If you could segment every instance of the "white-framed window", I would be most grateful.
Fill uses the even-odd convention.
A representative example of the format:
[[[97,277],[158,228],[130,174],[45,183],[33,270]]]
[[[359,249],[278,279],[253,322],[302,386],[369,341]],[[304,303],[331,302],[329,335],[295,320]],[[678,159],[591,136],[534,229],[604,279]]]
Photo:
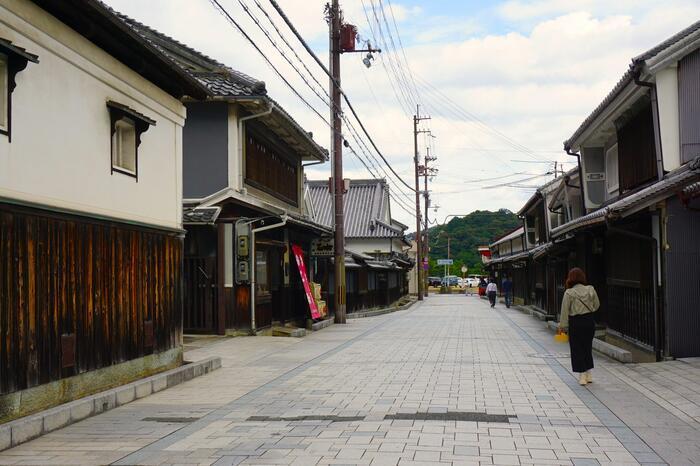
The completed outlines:
[[[9,81],[8,58],[6,54],[0,53],[0,131],[7,132],[9,129],[9,92],[8,85]]]
[[[125,172],[129,174],[136,175],[136,152],[136,130],[135,123],[131,118],[123,117],[115,122],[112,137],[112,167],[116,170]]]
[[[608,194],[613,194],[619,190],[619,176],[618,153],[618,144],[616,143],[608,149],[605,156],[606,176],[606,186]]]
[[[156,122],[148,117],[125,105],[112,101],[107,101],[111,127],[111,167],[112,173],[121,173],[138,179],[138,150],[142,135],[150,126],[154,126]]]

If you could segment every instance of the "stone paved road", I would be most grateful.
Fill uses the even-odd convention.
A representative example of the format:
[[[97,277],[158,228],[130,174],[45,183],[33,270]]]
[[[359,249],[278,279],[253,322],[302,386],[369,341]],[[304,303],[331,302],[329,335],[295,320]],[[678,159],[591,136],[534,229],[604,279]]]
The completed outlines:
[[[556,344],[540,322],[515,310],[491,309],[482,300],[460,296],[434,296],[409,310],[367,319],[350,320],[347,326],[334,326],[302,339],[268,338],[235,338],[187,353],[191,360],[215,354],[224,357],[224,367],[216,372],[63,429],[0,454],[0,464],[216,464],[281,464],[304,465],[353,464],[389,465],[546,464],[700,464],[700,365],[695,361],[625,366],[598,357],[594,385],[580,388],[568,368],[568,346]]]

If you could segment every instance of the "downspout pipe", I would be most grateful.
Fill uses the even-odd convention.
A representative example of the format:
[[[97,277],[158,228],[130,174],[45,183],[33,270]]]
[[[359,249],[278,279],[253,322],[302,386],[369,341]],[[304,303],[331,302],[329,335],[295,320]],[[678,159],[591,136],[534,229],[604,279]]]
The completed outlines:
[[[648,82],[640,80],[641,71],[637,71],[634,75],[634,82],[637,86],[650,88],[651,101],[653,118],[654,135],[657,170],[657,178],[659,181],[663,179],[664,173],[662,150],[662,145],[660,135],[660,120],[658,110],[657,88],[655,82]]]
[[[251,293],[250,303],[251,303],[250,315],[251,321],[251,332],[254,336],[257,330],[256,327],[255,313],[256,305],[255,301],[256,291],[256,270],[257,266],[256,262],[255,239],[257,233],[282,227],[286,225],[288,218],[286,212],[281,218],[282,222],[274,224],[251,229],[250,261],[251,265],[250,267],[251,273],[250,281]]]
[[[636,239],[650,243],[652,247],[652,255],[653,285],[652,289],[653,293],[654,315],[654,348],[656,360],[660,362],[662,357],[661,353],[662,351],[660,337],[660,316],[658,302],[658,244],[657,239],[653,237],[610,226],[609,222],[606,222],[608,232]]]
[[[274,103],[269,102],[269,107],[265,110],[261,112],[241,117],[238,118],[238,134],[239,140],[238,149],[239,155],[238,160],[240,161],[241,165],[239,172],[239,190],[244,189],[244,170],[243,166],[244,162],[244,149],[245,143],[244,126],[244,122],[271,114],[274,109]]]
[[[584,215],[586,213],[585,198],[584,181],[581,161],[581,157],[580,153],[572,152],[571,147],[567,144],[565,147],[566,154],[577,157],[577,162],[579,177],[579,181],[581,192],[581,211]]]

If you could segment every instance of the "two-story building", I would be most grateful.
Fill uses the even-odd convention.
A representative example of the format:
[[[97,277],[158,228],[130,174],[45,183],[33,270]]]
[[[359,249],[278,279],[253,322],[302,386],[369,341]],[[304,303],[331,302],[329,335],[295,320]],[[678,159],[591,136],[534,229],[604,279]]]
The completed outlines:
[[[582,184],[582,209],[580,215],[551,229],[550,236],[555,242],[570,238],[577,246],[570,251],[574,258],[570,263],[583,267],[601,296],[601,311],[598,318],[608,327],[608,339],[646,349],[658,359],[666,356],[679,357],[700,355],[700,315],[697,304],[700,300],[700,242],[696,241],[700,230],[699,200],[696,187],[700,174],[700,21],[632,60],[630,67],[610,93],[565,143],[565,150],[578,158]]]
[[[206,89],[131,30],[118,16],[99,1],[44,1],[8,0],[0,2],[0,241],[0,422],[175,366],[182,362],[181,331],[182,306],[181,267],[183,241],[182,218],[182,134],[187,110],[179,99],[205,97]]]
[[[133,30],[159,50],[184,72],[203,85],[209,94],[206,98],[185,100],[188,117],[183,134],[183,179],[184,225],[187,232],[184,249],[184,327],[187,332],[224,332],[243,329],[255,332],[279,324],[297,323],[305,326],[310,310],[301,275],[313,272],[308,263],[311,241],[325,235],[332,235],[331,229],[313,222],[305,199],[304,165],[326,162],[328,153],[268,94],[264,83],[229,67],[165,35],[127,17],[122,18]]]
[[[385,179],[369,179],[367,180],[349,180],[348,189],[344,196],[347,297],[347,306],[348,312],[380,306],[390,305],[408,294],[408,271],[413,268],[415,262],[407,254],[412,244],[406,240],[405,231],[409,228],[392,218],[389,189]],[[331,227],[333,223],[333,204],[327,179],[307,182],[315,222]],[[323,284],[325,301],[332,306],[334,302],[334,272],[332,257],[324,260],[316,260],[318,282]]]

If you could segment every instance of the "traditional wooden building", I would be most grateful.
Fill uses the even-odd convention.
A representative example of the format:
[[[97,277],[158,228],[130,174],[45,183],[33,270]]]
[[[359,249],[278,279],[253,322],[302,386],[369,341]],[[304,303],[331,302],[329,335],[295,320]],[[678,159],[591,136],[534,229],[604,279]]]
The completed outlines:
[[[98,1],[39,1],[2,1],[0,37],[0,422],[180,364],[182,303],[181,269],[183,239],[181,194],[182,172],[182,134],[186,111],[180,100],[186,96],[197,98],[207,95],[203,86],[168,60],[149,43],[136,35],[117,15]]]
[[[411,244],[404,235],[408,227],[393,219],[391,215],[389,188],[385,180],[370,179],[372,180],[350,180],[344,199],[346,251],[347,303],[348,312],[374,307],[390,305],[408,294],[408,273],[413,267],[415,261],[410,258],[408,254]],[[330,228],[333,221],[333,207],[328,180],[308,182],[309,197],[315,221]],[[315,264],[317,280],[323,284],[324,298],[331,306],[334,302],[334,272],[332,258],[316,257]]]
[[[700,356],[700,315],[697,304],[700,300],[700,209],[700,25],[699,21],[636,58],[611,92],[565,143],[565,151],[578,159],[578,167],[562,178],[541,188],[520,211],[527,234],[527,246],[531,251],[526,273],[535,281],[534,295],[528,303],[541,308],[546,317],[558,319],[566,273],[573,266],[583,267],[600,296],[601,306],[596,315],[597,324],[604,328],[606,342],[632,347],[652,358]],[[516,261],[517,255],[500,262]]]
[[[700,58],[700,21],[636,58],[611,92],[565,143],[565,149],[580,160],[584,214],[551,230],[553,239],[572,238],[577,242],[576,262],[586,270],[601,296],[602,320],[607,326],[609,339],[649,350],[659,359],[665,356],[679,357],[700,355],[700,314],[696,303],[700,301],[700,251],[695,235],[700,229],[697,194],[693,187],[700,177]]]
[[[208,95],[205,99],[188,99],[186,105],[188,117],[183,136],[184,160],[183,175],[184,225],[187,232],[184,251],[184,327],[186,332],[223,333],[236,330],[258,331],[279,324],[294,323],[305,326],[310,310],[301,273],[308,274],[311,242],[325,235],[332,236],[332,230],[312,221],[305,196],[304,164],[318,164],[327,160],[327,152],[277,103],[269,96],[264,83],[214,60],[161,33],[128,18],[124,18],[134,31],[172,60],[174,64],[206,88]]]

